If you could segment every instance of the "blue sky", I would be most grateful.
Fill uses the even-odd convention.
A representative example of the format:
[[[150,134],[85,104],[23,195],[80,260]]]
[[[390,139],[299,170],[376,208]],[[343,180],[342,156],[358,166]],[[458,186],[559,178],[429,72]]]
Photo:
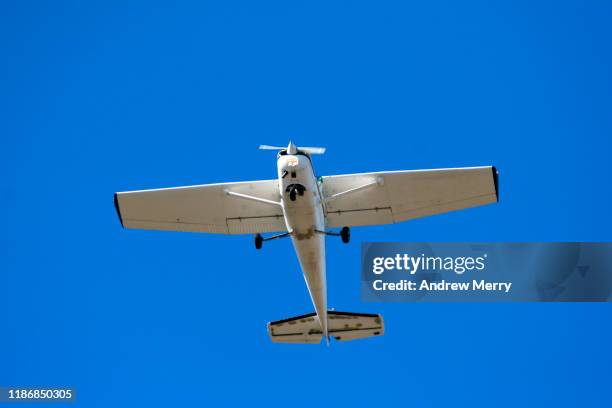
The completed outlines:
[[[0,385],[69,385],[78,387],[78,406],[308,406],[400,406],[499,405],[610,406],[611,353],[610,304],[465,304],[361,303],[359,296],[359,250],[362,241],[610,241],[612,65],[610,48],[612,8],[607,2],[426,2],[422,4],[366,2],[223,2],[216,3],[94,2],[20,2],[2,5],[0,16],[0,172],[2,179],[0,258]],[[286,144],[289,138],[302,145],[327,146],[328,152],[314,161],[319,175],[356,172],[495,164],[500,170],[501,203],[396,225],[354,229],[349,246],[331,238],[327,244],[330,306],[340,310],[383,313],[387,327],[385,337],[327,347],[272,345],[267,338],[265,322],[313,311],[289,240],[270,242],[261,252],[254,249],[251,237],[121,230],[111,201],[114,191],[274,178],[275,155],[255,150],[260,143]]]

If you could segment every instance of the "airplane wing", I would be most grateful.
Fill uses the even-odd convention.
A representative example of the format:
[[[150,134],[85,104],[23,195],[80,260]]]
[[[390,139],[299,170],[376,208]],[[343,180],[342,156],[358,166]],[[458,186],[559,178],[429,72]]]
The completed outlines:
[[[389,224],[456,210],[498,202],[498,173],[494,166],[483,167],[384,172],[330,176],[321,178],[322,195],[327,199],[326,205],[327,227],[355,226]]]
[[[161,189],[121,192],[114,194],[115,206],[122,225],[127,228],[154,230],[163,230],[228,234],[247,234],[265,232],[285,232],[286,228],[281,207],[273,204],[280,201],[277,179],[261,181],[214,184]],[[250,200],[230,195],[226,192],[241,194],[259,198],[266,202]]]

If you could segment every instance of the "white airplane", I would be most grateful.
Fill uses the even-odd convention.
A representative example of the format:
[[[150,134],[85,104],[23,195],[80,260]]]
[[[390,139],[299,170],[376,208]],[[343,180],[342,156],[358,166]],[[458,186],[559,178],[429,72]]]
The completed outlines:
[[[498,173],[493,166],[446,169],[395,171],[316,177],[310,155],[324,153],[326,149],[317,147],[298,147],[290,141],[288,147],[260,146],[261,150],[278,150],[277,163],[278,178],[273,180],[213,184],[115,193],[115,206],[122,225],[126,228],[233,234],[255,234],[255,248],[261,249],[263,242],[287,236],[291,237],[315,309],[314,313],[268,323],[268,332],[272,342],[319,344],[324,337],[329,344],[329,336],[341,341],[384,335],[383,316],[376,314],[351,313],[328,310],[326,284],[325,235],[340,236],[344,243],[349,243],[351,226],[389,224],[426,216],[498,202]],[[264,238],[261,233],[281,233]],[[340,232],[329,231],[340,226]]]

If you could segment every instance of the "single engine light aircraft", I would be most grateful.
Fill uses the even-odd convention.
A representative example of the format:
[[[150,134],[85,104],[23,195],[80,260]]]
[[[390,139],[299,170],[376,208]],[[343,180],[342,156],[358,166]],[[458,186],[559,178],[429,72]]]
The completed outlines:
[[[421,217],[498,202],[498,174],[494,166],[478,167],[380,172],[316,177],[310,155],[325,153],[325,147],[298,147],[291,141],[287,147],[259,146],[263,150],[277,150],[277,179],[259,181],[226,183],[123,192],[114,194],[114,202],[122,226],[126,228],[233,234],[254,234],[254,246],[260,250],[264,242],[284,237],[291,237],[315,311],[312,313],[268,323],[268,332],[272,342],[317,344],[324,337],[329,344],[329,337],[343,341],[383,335],[385,326],[380,314],[351,313],[328,310],[326,283],[325,236],[339,236],[344,244],[350,241],[350,227],[395,223]],[[261,233],[277,233],[265,238]],[[333,232],[333,228],[340,228],[339,232]]]

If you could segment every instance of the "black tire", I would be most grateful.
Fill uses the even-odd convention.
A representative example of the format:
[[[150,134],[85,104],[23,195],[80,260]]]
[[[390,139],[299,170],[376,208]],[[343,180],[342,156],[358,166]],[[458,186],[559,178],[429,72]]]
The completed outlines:
[[[256,234],[255,239],[255,246],[258,250],[262,248],[263,242],[263,237],[260,235],[262,234]]]
[[[350,231],[349,227],[343,227],[340,233],[342,241],[342,242],[346,244],[349,243],[350,239]]]
[[[291,202],[292,201],[296,201],[296,190],[295,188],[291,190],[289,194]]]

